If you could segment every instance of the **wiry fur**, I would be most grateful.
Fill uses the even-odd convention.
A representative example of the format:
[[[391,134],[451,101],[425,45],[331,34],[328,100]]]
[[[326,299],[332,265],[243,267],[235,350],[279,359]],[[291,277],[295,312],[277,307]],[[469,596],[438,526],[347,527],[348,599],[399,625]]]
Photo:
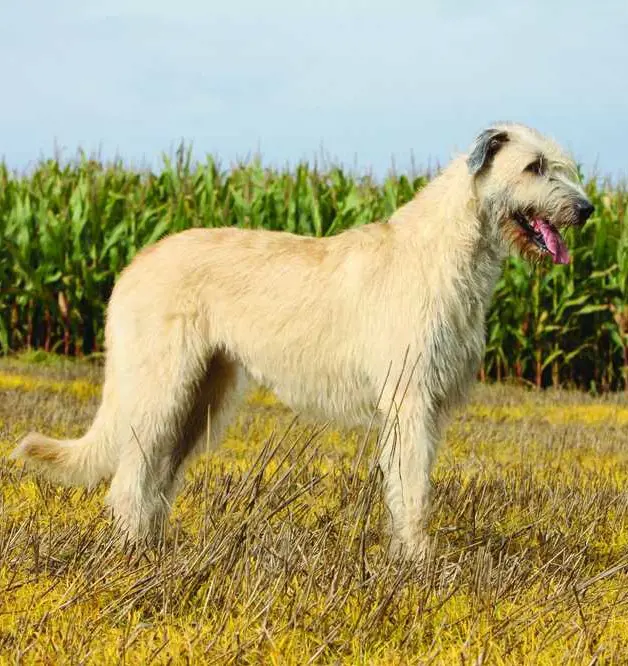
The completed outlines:
[[[512,212],[519,207],[548,210],[558,225],[572,213],[574,197],[583,197],[572,162],[552,142],[522,125],[503,125],[491,131],[506,133],[507,140],[488,145],[481,135],[469,156],[460,156],[388,222],[365,225],[329,238],[313,239],[283,233],[229,228],[188,230],[165,239],[141,252],[118,280],[109,304],[106,331],[107,354],[103,400],[91,429],[81,440],[60,442],[32,433],[21,442],[15,454],[35,463],[51,477],[70,483],[89,484],[113,476],[107,500],[131,537],[142,538],[160,529],[182,468],[201,441],[218,442],[249,376],[269,387],[287,404],[351,423],[363,422],[375,410],[384,415],[392,404],[395,430],[384,442],[380,457],[386,503],[391,514],[394,543],[410,554],[420,546],[429,498],[429,476],[446,415],[464,399],[484,356],[484,319],[502,262],[512,241],[526,254],[534,254],[512,226]],[[541,152],[556,179],[530,176],[524,165]]]

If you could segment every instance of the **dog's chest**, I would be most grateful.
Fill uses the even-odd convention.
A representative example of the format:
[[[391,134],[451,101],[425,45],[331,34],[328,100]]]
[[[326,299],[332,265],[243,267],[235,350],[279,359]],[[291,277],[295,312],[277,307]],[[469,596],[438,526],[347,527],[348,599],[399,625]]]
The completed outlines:
[[[435,319],[426,331],[425,354],[422,373],[428,394],[442,405],[454,406],[464,400],[471,385],[475,380],[485,352],[485,325],[486,315],[493,289],[498,275],[498,271],[491,271],[480,284],[475,283],[472,288],[457,290],[455,298],[441,302],[436,310]]]
[[[426,347],[425,369],[423,374],[428,394],[442,403],[453,405],[458,404],[465,396],[479,369],[485,351],[484,326],[482,320],[475,320],[456,334],[456,327],[449,325],[443,325],[435,328]]]

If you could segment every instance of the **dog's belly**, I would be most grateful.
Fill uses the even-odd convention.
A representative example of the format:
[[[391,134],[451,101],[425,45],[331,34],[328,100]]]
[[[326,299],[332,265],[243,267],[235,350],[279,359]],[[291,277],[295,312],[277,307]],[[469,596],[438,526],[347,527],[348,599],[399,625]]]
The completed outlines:
[[[372,383],[365,374],[348,369],[336,368],[308,367],[301,366],[296,374],[284,374],[280,365],[257,363],[244,363],[246,369],[253,379],[267,387],[285,404],[298,412],[304,412],[316,417],[333,420],[343,425],[357,425],[368,422],[376,406],[377,395],[373,388]]]

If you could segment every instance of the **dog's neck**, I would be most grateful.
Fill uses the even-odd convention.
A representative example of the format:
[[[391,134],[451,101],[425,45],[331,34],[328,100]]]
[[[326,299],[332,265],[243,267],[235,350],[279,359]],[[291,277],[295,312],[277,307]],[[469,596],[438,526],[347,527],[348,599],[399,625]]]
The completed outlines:
[[[400,244],[405,247],[417,247],[416,256],[425,256],[425,247],[429,246],[430,263],[423,266],[425,285],[432,285],[436,296],[441,290],[439,286],[455,278],[458,286],[450,291],[469,305],[484,312],[489,305],[504,259],[503,249],[493,236],[488,221],[483,221],[478,214],[477,199],[464,157],[454,161],[425,187],[414,199],[398,210],[390,221]]]
[[[434,255],[450,261],[454,260],[461,269],[460,261],[478,260],[480,257],[493,263],[501,264],[505,257],[503,248],[497,239],[489,222],[481,217],[472,178],[468,171],[465,157],[461,156],[454,161],[417,194],[415,198],[399,209],[390,220],[405,242],[423,245],[428,244],[434,246]]]

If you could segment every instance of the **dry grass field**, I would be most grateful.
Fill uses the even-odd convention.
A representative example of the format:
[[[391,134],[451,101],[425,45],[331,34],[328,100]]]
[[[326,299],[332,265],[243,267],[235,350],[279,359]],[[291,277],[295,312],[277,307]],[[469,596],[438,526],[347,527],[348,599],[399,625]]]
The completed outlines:
[[[300,664],[628,664],[628,401],[624,395],[596,398],[569,392],[540,392],[505,386],[478,386],[470,405],[450,425],[435,474],[431,549],[421,567],[387,563],[381,544],[379,482],[367,455],[375,437],[361,431],[343,432],[297,420],[267,393],[255,390],[249,397],[223,447],[196,462],[176,503],[168,539],[159,550],[122,550],[116,544],[102,504],[105,490],[62,489],[37,479],[6,458],[19,436],[32,427],[75,437],[88,425],[98,400],[100,369],[96,364],[7,361],[0,362],[0,663],[51,664],[117,663]]]

